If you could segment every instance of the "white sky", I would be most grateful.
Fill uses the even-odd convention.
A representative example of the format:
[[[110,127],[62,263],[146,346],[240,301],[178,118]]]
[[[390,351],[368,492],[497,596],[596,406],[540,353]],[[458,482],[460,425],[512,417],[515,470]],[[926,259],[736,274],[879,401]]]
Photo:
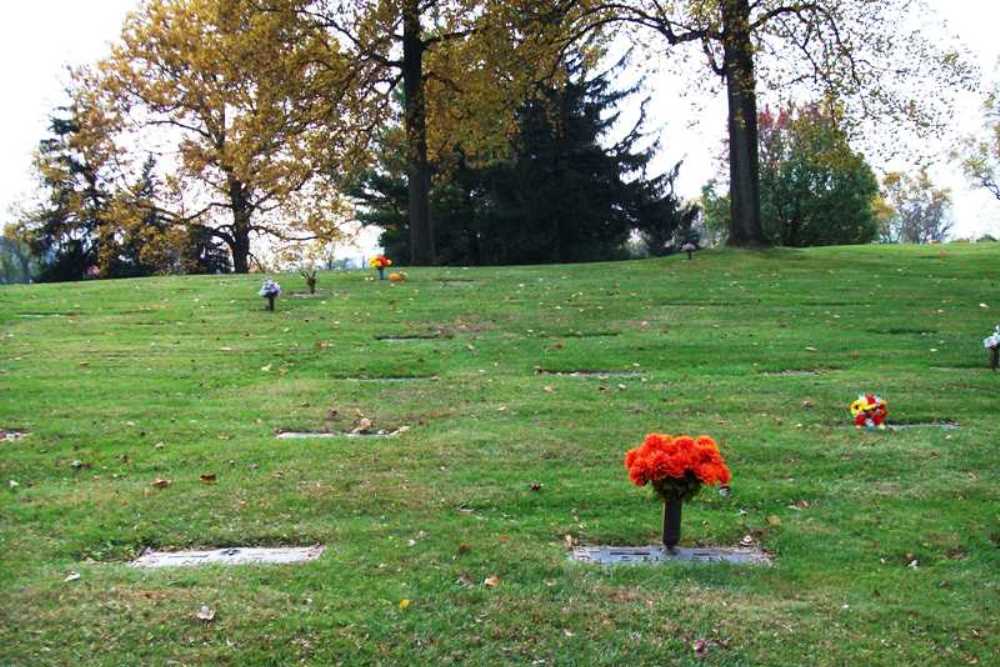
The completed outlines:
[[[0,106],[0,225],[14,221],[9,208],[32,192],[31,155],[38,141],[45,136],[49,111],[64,101],[62,91],[66,80],[65,67],[94,61],[106,53],[109,43],[116,38],[126,13],[139,5],[138,0],[100,0],[92,3],[75,0],[33,0],[29,2],[7,3],[0,27],[0,90],[7,91],[7,102]],[[697,110],[678,97],[683,84],[666,76],[653,76],[647,81],[654,98],[650,109],[652,126],[663,128],[662,152],[657,161],[662,168],[684,158],[679,184],[680,194],[689,197],[698,196],[701,186],[717,172],[715,161],[725,128],[724,100],[718,99]],[[956,35],[971,50],[987,79],[997,77],[1000,46],[996,26],[1000,25],[1000,4],[993,0],[927,0],[946,23],[941,35]],[[956,166],[942,157],[931,171],[939,185],[952,188],[957,236],[977,235],[985,232],[1000,233],[1000,202],[984,191],[970,189]],[[977,99],[969,97],[955,111],[955,125],[964,132],[977,132],[981,123]],[[879,171],[891,165],[872,165]],[[948,148],[941,146],[943,156]]]

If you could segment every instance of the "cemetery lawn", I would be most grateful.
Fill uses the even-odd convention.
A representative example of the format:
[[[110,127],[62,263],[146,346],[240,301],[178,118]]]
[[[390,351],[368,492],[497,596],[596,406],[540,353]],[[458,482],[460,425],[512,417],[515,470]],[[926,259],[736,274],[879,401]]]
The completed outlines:
[[[0,446],[0,665],[532,664],[537,665],[842,665],[989,664],[998,652],[1000,373],[990,373],[981,341],[1000,320],[1000,244],[701,253],[625,263],[506,268],[410,270],[406,285],[366,281],[369,273],[320,274],[318,297],[306,299],[299,275],[278,276],[285,292],[272,314],[256,294],[262,276],[178,277],[0,288],[0,429],[30,432]],[[646,545],[659,540],[660,508],[649,492],[628,483],[622,455],[651,431],[713,435],[735,474],[729,498],[707,489],[684,509],[682,545],[736,545],[747,535],[776,558],[769,569],[714,565],[604,568],[569,562],[567,544]],[[138,570],[126,564],[145,549],[327,544],[319,561],[295,566]],[[958,423],[957,431],[928,426],[887,433],[855,432],[846,406],[865,389],[885,397],[893,424]],[[395,438],[277,440],[276,431],[351,431],[364,415],[379,429],[410,428]],[[626,372],[604,378],[540,374],[537,370]],[[203,604],[216,611],[211,623],[195,618]]]

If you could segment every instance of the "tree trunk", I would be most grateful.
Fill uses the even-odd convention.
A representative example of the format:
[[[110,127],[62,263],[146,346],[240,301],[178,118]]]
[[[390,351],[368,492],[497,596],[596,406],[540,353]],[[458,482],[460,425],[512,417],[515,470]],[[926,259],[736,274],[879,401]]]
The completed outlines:
[[[233,258],[234,273],[241,274],[249,273],[250,239],[249,241],[251,209],[244,190],[243,184],[237,179],[230,175],[228,180],[230,204],[233,216],[232,242],[230,248]]]
[[[724,56],[723,65],[727,87],[731,210],[729,244],[742,247],[767,245],[761,223],[757,118],[753,48],[749,26],[750,22],[749,0],[723,0],[721,4],[724,35]]]
[[[403,35],[404,122],[407,142],[408,206],[410,233],[411,265],[431,265],[435,263],[435,250],[429,202],[430,172],[427,155],[425,87],[422,66],[422,59],[425,46],[421,37],[419,0],[405,0],[403,11]]]

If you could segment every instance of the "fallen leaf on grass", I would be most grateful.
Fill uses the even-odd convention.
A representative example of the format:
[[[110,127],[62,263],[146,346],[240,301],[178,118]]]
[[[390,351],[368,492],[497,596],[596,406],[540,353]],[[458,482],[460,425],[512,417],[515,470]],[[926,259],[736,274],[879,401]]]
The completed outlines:
[[[496,575],[491,575],[484,580],[483,584],[487,587],[494,588],[498,586],[501,582],[501,578]]]
[[[217,477],[215,473],[211,474],[204,474],[200,475],[200,481],[205,484],[213,484],[217,482]]]
[[[272,368],[272,364],[268,364],[264,366],[259,369],[263,372],[270,372]]]
[[[556,392],[554,387],[550,385],[546,385],[543,390],[547,393],[552,393]]]
[[[564,537],[564,543],[567,549],[573,549],[578,542],[571,534],[566,534]]]
[[[767,517],[767,523],[771,526],[781,526],[781,518],[775,515],[771,515]]]
[[[802,402],[802,407],[808,409],[809,409],[815,406],[812,400],[807,399]]]
[[[462,572],[459,576],[456,581],[459,585],[466,587],[472,587],[475,583],[471,576],[466,572]]]
[[[214,621],[216,613],[214,609],[211,608],[206,605],[203,605],[196,614],[196,618],[206,623],[210,623]]]
[[[530,486],[531,491],[537,492],[541,490],[543,485],[540,483],[532,483]]]
[[[566,637],[571,638],[575,636],[575,633],[574,633],[568,629],[563,629],[563,633]]]
[[[472,549],[471,545],[463,543],[458,546],[457,553],[458,555],[462,555],[470,552]]]
[[[355,427],[352,431],[353,434],[360,434],[367,433],[371,429],[373,425],[373,421],[370,419],[365,417],[361,417],[357,422]]]
[[[172,482],[169,479],[158,478],[152,482],[152,486],[158,489],[162,489],[166,488],[171,485]]]
[[[72,572],[64,578],[64,582],[70,582],[78,580],[82,577],[78,572]]]
[[[404,599],[400,600],[399,605],[400,610],[406,610],[411,604],[411,600],[409,599]]]
[[[804,350],[811,352],[816,352],[818,351],[817,348],[816,348],[812,346],[808,346],[804,348],[806,349]]]

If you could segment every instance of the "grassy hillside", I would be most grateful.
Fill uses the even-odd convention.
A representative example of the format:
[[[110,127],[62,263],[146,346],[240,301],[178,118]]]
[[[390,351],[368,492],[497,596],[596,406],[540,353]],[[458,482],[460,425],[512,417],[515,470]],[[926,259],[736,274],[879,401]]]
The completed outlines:
[[[318,298],[300,298],[302,279],[285,275],[277,313],[264,312],[257,276],[189,277],[0,288],[0,429],[31,431],[23,440],[0,442],[0,664],[499,664],[987,664],[997,651],[999,374],[988,372],[981,340],[1000,319],[1000,244],[973,246],[836,248],[756,254],[728,252],[626,263],[518,268],[413,270],[404,286],[366,281],[362,274],[321,275]],[[604,569],[567,562],[566,535],[585,544],[646,544],[658,541],[659,509],[649,491],[628,484],[622,453],[653,431],[713,434],[735,474],[729,498],[706,490],[686,508],[682,544],[734,545],[749,534],[776,557],[772,568],[742,569],[718,565]],[[122,564],[146,547],[316,544],[329,545],[319,562],[300,566],[138,571]],[[896,423],[956,421],[961,429],[915,428],[892,433],[857,433],[845,408],[864,389],[882,394]],[[277,440],[278,430],[350,430],[363,415],[382,429],[411,428],[394,439]],[[639,375],[588,379],[538,371],[615,370]],[[218,612],[212,624],[194,618],[202,604]],[[395,342],[379,336],[427,336]],[[691,645],[707,640],[703,658]]]

